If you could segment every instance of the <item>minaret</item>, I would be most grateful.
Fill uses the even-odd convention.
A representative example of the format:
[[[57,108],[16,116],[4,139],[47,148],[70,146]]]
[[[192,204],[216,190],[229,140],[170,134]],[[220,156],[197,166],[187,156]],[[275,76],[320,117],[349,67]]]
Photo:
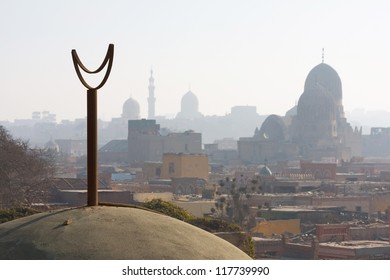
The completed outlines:
[[[149,80],[149,84],[148,88],[149,92],[148,103],[148,119],[154,119],[155,117],[155,102],[156,100],[154,96],[154,91],[155,87],[154,84],[153,71],[151,68],[151,74]]]

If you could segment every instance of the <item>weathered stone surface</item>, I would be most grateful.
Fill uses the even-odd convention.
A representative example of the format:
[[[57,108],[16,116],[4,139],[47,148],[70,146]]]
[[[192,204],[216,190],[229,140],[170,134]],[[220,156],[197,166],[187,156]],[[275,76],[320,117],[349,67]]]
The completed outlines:
[[[109,206],[97,206],[68,209],[42,213],[8,222],[0,225],[0,259],[67,259],[71,260],[86,259],[116,259],[120,260],[127,259],[154,259],[158,260],[169,259],[235,259],[251,259],[245,253],[224,240],[198,228],[173,218],[141,209]]]

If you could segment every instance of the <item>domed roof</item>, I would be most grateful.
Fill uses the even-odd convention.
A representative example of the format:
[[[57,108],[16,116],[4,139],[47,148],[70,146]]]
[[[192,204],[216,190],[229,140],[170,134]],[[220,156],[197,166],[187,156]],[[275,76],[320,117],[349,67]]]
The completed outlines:
[[[194,93],[190,91],[189,91],[182,97],[181,102],[181,111],[196,112],[198,112],[198,105],[199,107],[198,99]]]
[[[82,260],[82,259],[99,260],[162,260],[166,259],[177,260],[240,260],[250,260],[249,256],[230,243],[210,233],[182,221],[158,213],[135,208],[107,206],[95,206],[66,209],[37,214],[0,224],[0,259],[34,259],[38,260],[53,259]]]
[[[334,98],[336,102],[341,102],[342,96],[342,87],[341,80],[338,74],[332,67],[325,63],[321,63],[314,67],[309,73],[305,81],[304,90],[305,92],[309,90],[318,89],[316,88],[324,89],[331,93]]]
[[[276,141],[284,141],[286,138],[286,131],[287,129],[285,124],[282,118],[279,116],[273,114],[273,115],[268,116],[263,123],[260,129],[259,134],[260,137],[265,140]]]
[[[134,120],[135,119],[139,119],[140,117],[140,106],[138,102],[134,99],[130,97],[131,98],[127,99],[123,105],[122,116],[122,118]]]
[[[176,117],[176,118],[185,119],[194,119],[202,117],[202,115],[199,111],[199,104],[198,99],[196,96],[192,91],[189,91],[182,97],[181,102],[181,110]]]
[[[272,176],[272,172],[271,171],[267,166],[268,165],[264,165],[260,170],[259,174],[261,175],[259,176]]]
[[[316,88],[318,89],[312,89],[306,90],[300,97],[298,102],[297,111],[297,118],[304,122],[312,122],[326,120],[334,120],[336,117],[336,106],[335,102],[333,98],[329,93],[322,89]]]

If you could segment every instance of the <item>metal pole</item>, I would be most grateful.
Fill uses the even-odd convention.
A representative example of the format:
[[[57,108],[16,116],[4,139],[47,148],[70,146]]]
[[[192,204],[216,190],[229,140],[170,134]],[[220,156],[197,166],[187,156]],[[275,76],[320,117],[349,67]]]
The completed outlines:
[[[98,149],[97,141],[98,137],[97,126],[97,89],[88,89],[87,92],[87,169],[88,191],[87,206],[98,206],[98,157],[97,153]]]
[[[89,70],[83,65],[78,56],[76,50],[72,50],[72,59],[77,75],[82,83],[87,89],[87,179],[88,183],[87,206],[98,206],[98,147],[97,110],[97,90],[101,88],[106,82],[110,73],[113,61],[114,49],[114,45],[110,44],[104,61],[98,69],[94,71]],[[99,73],[108,64],[105,76],[100,84],[96,87],[92,87],[86,82],[82,76],[79,68],[82,68],[86,73],[93,74]]]

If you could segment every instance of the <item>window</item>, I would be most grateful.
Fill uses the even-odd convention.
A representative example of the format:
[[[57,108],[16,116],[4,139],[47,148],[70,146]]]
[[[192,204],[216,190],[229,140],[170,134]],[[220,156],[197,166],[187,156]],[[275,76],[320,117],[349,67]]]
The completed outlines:
[[[155,175],[158,177],[162,176],[161,175],[161,169],[162,168],[158,167],[156,169]]]
[[[175,172],[175,164],[171,162],[169,164],[169,172],[170,174]]]

